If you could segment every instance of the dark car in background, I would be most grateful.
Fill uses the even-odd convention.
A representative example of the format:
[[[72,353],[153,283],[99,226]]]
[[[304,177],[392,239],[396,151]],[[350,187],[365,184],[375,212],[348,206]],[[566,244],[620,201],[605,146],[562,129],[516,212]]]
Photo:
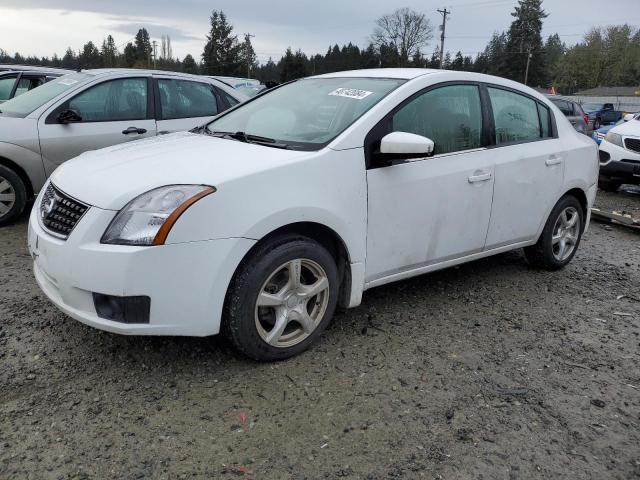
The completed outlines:
[[[589,118],[589,122],[595,131],[603,125],[614,123],[619,121],[622,117],[622,111],[617,111],[612,103],[584,103],[582,108]]]
[[[593,131],[588,117],[585,113],[582,108],[577,102],[561,97],[550,97],[549,99],[554,103],[567,118],[578,132],[591,136]]]
[[[36,68],[38,69],[12,70],[8,70],[0,71],[0,104],[44,84],[51,80],[72,72],[64,70],[58,69]]]

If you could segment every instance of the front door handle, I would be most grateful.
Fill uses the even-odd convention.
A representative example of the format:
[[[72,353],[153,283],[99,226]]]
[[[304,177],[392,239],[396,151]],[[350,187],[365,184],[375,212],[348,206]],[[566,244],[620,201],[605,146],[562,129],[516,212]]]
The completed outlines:
[[[143,134],[147,132],[147,130],[142,128],[138,128],[133,126],[122,131],[122,134],[126,135],[133,134]]]
[[[561,157],[554,155],[552,155],[546,160],[545,161],[546,166],[552,166],[560,164],[562,161]]]
[[[469,183],[473,183],[487,181],[491,179],[492,175],[490,172],[486,172],[488,173],[479,173],[468,177],[468,181]]]

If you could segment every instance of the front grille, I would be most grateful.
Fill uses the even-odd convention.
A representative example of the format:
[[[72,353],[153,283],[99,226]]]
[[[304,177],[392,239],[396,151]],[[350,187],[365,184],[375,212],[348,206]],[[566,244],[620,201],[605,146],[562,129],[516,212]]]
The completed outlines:
[[[66,239],[89,207],[82,203],[65,194],[56,188],[50,181],[41,200],[40,209],[40,215],[43,226],[51,233],[60,238]]]
[[[640,139],[632,138],[627,138],[623,141],[625,142],[625,147],[630,150],[640,153]]]

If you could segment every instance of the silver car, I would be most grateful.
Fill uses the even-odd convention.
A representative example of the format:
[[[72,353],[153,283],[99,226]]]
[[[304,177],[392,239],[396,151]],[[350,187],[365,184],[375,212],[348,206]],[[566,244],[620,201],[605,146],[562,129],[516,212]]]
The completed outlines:
[[[0,226],[14,219],[21,214],[27,203],[43,186],[47,177],[62,163],[85,152],[141,138],[190,129],[209,121],[217,114],[246,99],[245,95],[217,80],[201,76],[159,71],[124,69],[100,69],[83,71],[62,76],[0,105]]]

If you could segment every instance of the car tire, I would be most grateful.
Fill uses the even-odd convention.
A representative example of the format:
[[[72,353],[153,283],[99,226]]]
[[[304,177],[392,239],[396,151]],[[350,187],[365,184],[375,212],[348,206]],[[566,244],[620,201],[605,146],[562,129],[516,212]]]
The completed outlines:
[[[598,181],[598,188],[606,192],[617,192],[622,184],[622,182],[614,180],[610,178],[600,177]]]
[[[0,165],[0,226],[3,226],[13,221],[21,215],[25,208],[27,201],[27,190],[24,183],[18,174],[6,166]]]
[[[570,262],[578,249],[584,227],[584,214],[581,203],[573,195],[566,195],[560,199],[553,209],[536,244],[523,249],[528,262],[534,267],[550,270],[557,270],[562,268]]]
[[[318,338],[333,316],[337,303],[339,287],[338,270],[334,258],[323,246],[309,238],[297,235],[285,235],[271,239],[260,245],[241,263],[230,284],[225,301],[222,326],[222,332],[238,351],[251,358],[260,361],[271,361],[282,360],[300,353],[306,349]],[[319,288],[323,290],[313,294]]]

